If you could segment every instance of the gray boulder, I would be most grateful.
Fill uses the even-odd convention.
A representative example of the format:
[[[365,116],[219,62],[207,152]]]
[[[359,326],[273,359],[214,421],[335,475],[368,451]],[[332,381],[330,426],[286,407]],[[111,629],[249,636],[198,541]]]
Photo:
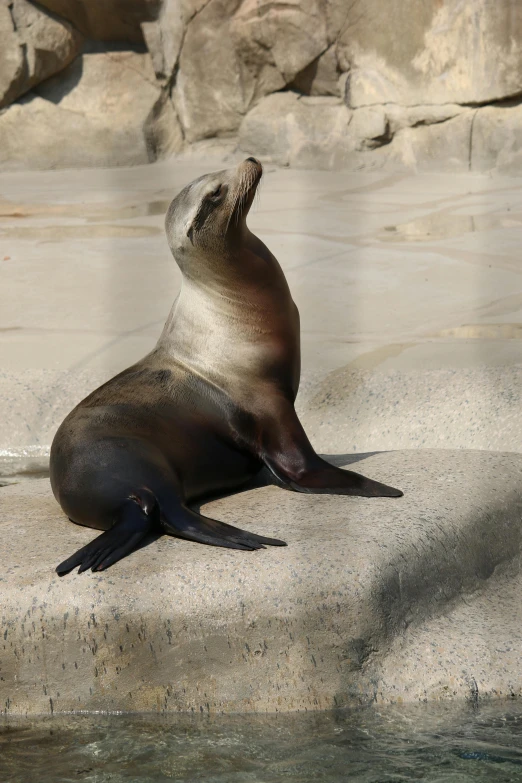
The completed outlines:
[[[328,45],[324,15],[319,0],[301,0],[279,6],[267,1],[241,0],[213,0],[186,22],[187,26],[181,49],[175,94],[176,102],[186,137],[190,141],[236,131],[247,110],[263,97],[281,89],[295,80],[303,70],[327,52]],[[331,62],[320,62],[321,68],[317,83],[322,79],[333,82]],[[164,53],[157,61],[166,63],[167,71],[175,60],[173,53],[178,45],[169,42],[171,57]]]
[[[77,56],[82,43],[82,36],[68,23],[44,11],[26,0],[0,0],[0,39],[2,43],[0,50],[0,108],[7,105],[42,81],[62,70]]]
[[[0,50],[0,107],[8,104],[20,93],[20,89],[24,76],[24,54],[18,38],[15,32],[13,19],[7,1],[3,0],[0,4],[0,39],[2,43]]]
[[[235,50],[230,41],[230,18],[237,8],[239,0],[212,0],[193,19],[187,27],[179,61],[179,67],[174,94],[174,100],[183,128],[186,139],[190,142],[216,135],[230,133],[236,130],[249,105],[249,99],[253,91],[253,79],[246,79]]]
[[[358,149],[372,149],[380,146],[391,138],[389,122],[383,107],[376,106],[372,107],[361,108],[353,113],[350,128],[350,134],[354,137],[355,143]]]
[[[359,3],[354,3],[342,14],[347,5],[339,0],[329,0],[329,15],[337,27],[339,56],[346,69],[350,68],[349,106],[354,107],[391,102],[406,105],[433,103],[472,103],[492,101],[518,94],[522,78],[522,6],[515,0],[502,0],[492,3],[487,0],[450,0],[437,4],[429,0],[366,0],[363,9]]]
[[[351,117],[349,110],[338,99],[325,97],[301,97],[295,93],[289,91],[274,94],[266,97],[246,116],[241,125],[239,133],[239,143],[242,150],[251,154],[267,157],[279,164],[308,168],[332,168],[340,152],[350,147],[348,128]]]
[[[261,71],[268,66],[274,68],[283,85],[288,84],[306,67],[322,55],[328,48],[325,19],[321,2],[317,0],[296,0],[283,4],[275,4],[269,0],[244,0],[234,16],[231,27],[234,44],[241,59],[255,71]]]
[[[5,169],[127,165],[144,163],[179,150],[183,142],[173,105],[155,81],[149,55],[132,52],[88,53],[74,61],[59,78],[49,79],[38,87],[38,94],[32,94],[9,107],[0,117],[0,166]]]
[[[459,170],[464,171],[469,170],[471,132],[473,119],[473,111],[467,111],[444,122],[429,124],[421,124],[416,127],[407,127],[396,133],[388,149],[387,165],[392,168],[403,168],[426,171],[430,170],[451,171]]]
[[[481,108],[477,111],[474,120],[471,153],[471,166],[472,170],[482,171],[495,168],[501,173],[508,173],[522,170],[522,105],[516,105],[509,107],[501,107],[493,106]]]

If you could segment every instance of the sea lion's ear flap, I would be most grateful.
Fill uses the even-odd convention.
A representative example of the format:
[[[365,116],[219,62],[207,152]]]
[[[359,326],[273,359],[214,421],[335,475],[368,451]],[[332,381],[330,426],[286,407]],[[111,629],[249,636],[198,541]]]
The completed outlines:
[[[187,232],[187,235],[192,245],[193,243],[194,245],[193,236],[194,227],[192,223]]]

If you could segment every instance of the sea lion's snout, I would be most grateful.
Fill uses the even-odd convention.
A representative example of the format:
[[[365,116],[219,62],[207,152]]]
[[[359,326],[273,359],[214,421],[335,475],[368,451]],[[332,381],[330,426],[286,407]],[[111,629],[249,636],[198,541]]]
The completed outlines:
[[[262,176],[263,170],[262,163],[254,157],[249,157],[238,165],[238,172],[240,176],[248,173],[250,179],[254,175],[256,184]]]
[[[234,205],[235,207],[239,206],[239,210],[245,217],[249,210],[254,196],[263,173],[263,168],[261,163],[255,157],[250,157],[240,163],[236,169],[237,195],[239,204]]]

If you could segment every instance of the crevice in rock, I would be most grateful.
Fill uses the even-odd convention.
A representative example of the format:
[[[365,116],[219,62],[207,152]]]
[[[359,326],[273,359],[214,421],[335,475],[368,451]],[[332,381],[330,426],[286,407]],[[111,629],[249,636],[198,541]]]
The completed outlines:
[[[310,95],[313,83],[318,71],[319,61],[332,47],[332,45],[328,45],[309,63],[299,72],[296,75],[292,81],[287,84],[285,89],[300,93],[302,95]],[[341,74],[340,70],[338,70],[338,76],[342,75]],[[283,80],[285,75],[281,74]]]
[[[154,104],[145,121],[143,128],[147,153],[149,157],[149,161],[153,162],[167,155],[174,153],[179,152],[179,148],[177,144],[173,147],[171,143],[173,137],[168,133],[165,136],[165,126],[162,122],[162,116],[169,103],[175,117],[181,136],[182,146],[184,146],[185,138],[178,113],[167,88],[163,88]],[[168,124],[168,130],[172,126]]]
[[[492,106],[496,108],[514,108],[518,106],[522,105],[522,91],[521,93],[505,98],[494,101],[479,106],[476,108],[483,108],[488,106]]]
[[[366,139],[364,139],[363,148],[369,150],[373,150],[387,145],[391,143],[394,137],[394,134],[391,128],[390,124],[388,120],[386,120],[384,132],[381,135]]]
[[[412,128],[425,127],[438,124],[442,124],[450,121],[463,114],[467,112],[457,112],[457,113],[450,115],[446,117],[438,118],[424,118],[417,121],[408,126]]]
[[[185,30],[186,30],[191,22],[204,11],[207,7],[213,1],[211,0],[207,0],[201,8],[197,10],[189,17],[185,23]]]
[[[161,91],[148,116],[145,121],[144,128],[145,143],[147,154],[149,158],[149,162],[155,162],[159,157],[161,151],[159,141],[155,132],[154,123],[157,121],[163,110],[166,100],[170,100],[167,92]]]
[[[501,98],[483,101],[458,103],[462,106],[472,108],[479,108],[491,105],[497,107],[501,107],[504,105],[514,105],[522,103],[522,91],[518,89],[518,91],[510,95]]]
[[[213,0],[207,0],[201,8],[193,13],[187,20],[183,20],[183,30],[176,61],[173,66],[172,73],[167,82],[170,88],[172,96],[172,88],[175,86],[179,70],[180,62],[187,33],[189,26],[195,18],[205,10]],[[184,129],[183,130],[183,136],[185,136]]]
[[[300,92],[296,88],[289,85],[286,85],[279,90],[275,90],[268,95],[262,97],[269,97],[270,95],[274,95],[282,93],[293,93],[299,100],[305,96]]]
[[[85,38],[80,54],[93,54],[97,53],[104,54],[114,52],[131,52],[139,54],[147,54],[148,50],[145,44],[133,42],[107,41]]]
[[[191,147],[192,143],[187,141],[186,130],[183,124],[181,116],[177,106],[176,105],[175,97],[173,93],[173,84],[167,86],[167,91],[168,97],[171,102],[177,118],[178,120],[180,130],[183,144],[183,147]]]
[[[380,136],[376,137],[373,139],[369,140],[368,147],[370,149],[374,149],[385,146],[391,143],[393,139],[394,134],[390,130],[388,125],[386,132]]]
[[[18,28],[13,10],[14,3],[10,1],[7,5],[13,27],[14,32],[18,32]]]
[[[284,89],[296,92],[302,95],[310,95],[313,82],[316,76],[318,67],[319,56],[301,70],[294,78],[291,82],[286,85]]]
[[[20,74],[18,78],[19,78],[22,83],[29,80],[29,66],[27,46],[26,42],[20,42],[20,47],[22,54],[22,65]]]
[[[459,106],[463,108],[478,109],[489,106],[493,106],[497,108],[507,107],[513,107],[522,104],[522,90],[512,95],[497,99],[478,102],[465,102],[449,101],[433,103],[428,102],[416,103],[400,103],[392,101],[368,103],[357,106],[349,106],[349,79],[348,77],[346,85],[346,101],[348,106],[354,110],[365,108],[396,106],[400,108],[407,109],[426,107]]]

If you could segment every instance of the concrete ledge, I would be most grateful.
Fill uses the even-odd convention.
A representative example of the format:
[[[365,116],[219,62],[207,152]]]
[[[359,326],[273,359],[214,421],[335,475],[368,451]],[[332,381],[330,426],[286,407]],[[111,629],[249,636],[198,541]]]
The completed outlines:
[[[61,580],[53,573],[56,563],[93,538],[93,531],[73,526],[61,513],[44,478],[0,489],[0,519],[2,558],[2,621],[0,633],[0,708],[9,714],[40,713],[76,710],[183,711],[280,711],[320,709],[367,702],[522,694],[522,671],[518,654],[522,646],[522,587],[517,572],[522,540],[522,455],[457,451],[401,451],[351,457],[353,467],[371,477],[402,487],[406,496],[398,500],[305,496],[268,486],[206,504],[205,512],[261,533],[285,538],[290,546],[251,553],[231,552],[164,537],[151,543],[103,574],[73,574]]]

